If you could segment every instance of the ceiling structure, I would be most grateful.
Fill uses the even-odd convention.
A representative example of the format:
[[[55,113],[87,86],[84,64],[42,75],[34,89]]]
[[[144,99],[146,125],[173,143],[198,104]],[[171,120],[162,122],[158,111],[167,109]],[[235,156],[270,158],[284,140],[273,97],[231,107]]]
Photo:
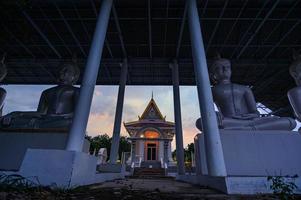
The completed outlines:
[[[233,76],[231,81],[251,86],[257,100],[268,107],[279,115],[291,115],[290,107],[286,95],[287,90],[294,87],[294,83],[288,72],[289,65],[292,61],[292,54],[293,50],[300,52],[301,46],[301,0],[203,0],[198,2],[199,13],[201,22],[206,53],[209,65],[217,51],[224,57],[231,59]],[[17,0],[17,1],[0,1],[0,53],[7,54],[6,59],[8,74],[3,83],[8,84],[55,84],[57,73],[62,64],[71,60],[73,54],[77,55],[79,64],[83,73],[84,68],[95,26],[101,0]],[[128,57],[129,65],[128,85],[172,85],[171,71],[168,65],[172,59],[177,59],[179,64],[180,85],[195,85],[195,81],[189,33],[185,5],[185,0],[116,0],[111,15],[101,62],[101,69],[98,75],[97,85],[118,85],[120,73],[120,65],[124,57]]]

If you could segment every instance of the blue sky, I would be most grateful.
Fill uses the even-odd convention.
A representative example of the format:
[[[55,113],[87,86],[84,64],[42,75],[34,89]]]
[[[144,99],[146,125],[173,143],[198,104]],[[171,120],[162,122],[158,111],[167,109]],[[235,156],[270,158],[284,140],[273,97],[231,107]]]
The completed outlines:
[[[126,87],[122,122],[133,121],[138,119],[138,115],[141,115],[150,100],[152,92],[153,92],[155,100],[159,108],[168,121],[174,121],[173,98],[172,86],[128,86]],[[117,99],[118,86],[96,86],[93,99],[88,125],[87,129],[88,135],[94,136],[100,134],[107,133],[108,135],[112,135],[113,125]],[[7,95],[4,107],[3,114],[14,111],[31,111],[36,110],[41,92],[46,89],[54,86],[46,85],[39,86],[35,85],[9,85],[7,86],[3,86],[7,91]],[[194,125],[196,120],[199,116],[199,110],[196,87],[192,86],[182,86],[180,88],[182,117],[184,144],[184,146],[192,142],[194,137],[198,132]],[[122,125],[121,134],[123,135],[127,135],[126,131]]]

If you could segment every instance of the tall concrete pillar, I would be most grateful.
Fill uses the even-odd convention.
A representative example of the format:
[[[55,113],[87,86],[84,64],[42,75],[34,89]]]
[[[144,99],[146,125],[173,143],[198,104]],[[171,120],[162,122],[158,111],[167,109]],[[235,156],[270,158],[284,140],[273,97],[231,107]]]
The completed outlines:
[[[74,113],[73,122],[71,126],[66,148],[67,150],[76,151],[81,151],[83,146],[86,129],[92,100],[95,86],[98,74],[103,48],[105,38],[111,10],[112,6],[113,0],[103,0],[102,3],[99,14],[92,42],[87,60],[87,62],[80,89],[80,94],[78,102]]]
[[[204,135],[205,137],[205,144],[207,157],[208,169],[209,175],[216,176],[226,176],[226,170],[225,166],[223,153],[220,136],[217,123],[216,115],[215,113],[212,95],[209,78],[206,59],[201,29],[197,7],[196,0],[187,0],[188,6],[188,17],[192,49],[192,53],[194,64],[194,68],[196,80],[199,101],[199,105],[200,109]]]
[[[177,162],[178,174],[182,175],[185,174],[184,156],[183,137],[182,129],[181,114],[180,96],[179,85],[179,78],[178,65],[176,61],[174,59],[174,63],[170,64],[170,68],[172,68],[173,89],[174,109],[175,121],[175,125],[176,145],[176,152]]]
[[[118,158],[119,146],[120,136],[121,124],[123,107],[124,101],[124,97],[125,89],[127,78],[127,70],[128,66],[127,63],[127,59],[124,59],[124,60],[121,71],[120,78],[119,88],[117,102],[116,110],[115,115],[115,119],[114,124],[112,141],[111,145],[110,156],[110,162],[111,164],[115,164]]]

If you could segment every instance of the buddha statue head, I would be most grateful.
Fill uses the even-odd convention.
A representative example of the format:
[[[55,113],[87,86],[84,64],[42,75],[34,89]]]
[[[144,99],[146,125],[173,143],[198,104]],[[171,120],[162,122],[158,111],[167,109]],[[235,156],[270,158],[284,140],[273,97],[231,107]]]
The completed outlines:
[[[7,74],[7,70],[5,62],[5,55],[4,55],[1,61],[0,66],[0,82],[5,78]]]
[[[294,55],[293,58],[294,56],[294,61],[290,66],[289,70],[290,74],[293,78],[294,79],[297,86],[301,86],[301,55]]]
[[[218,54],[215,59],[214,59],[212,64],[209,69],[210,77],[215,85],[216,82],[217,83],[229,83],[231,78],[231,64],[230,60],[223,58]]]
[[[71,63],[67,63],[63,64],[61,70],[60,69],[58,81],[60,85],[74,85],[77,81],[79,78],[80,72],[79,68],[75,59],[73,59]]]

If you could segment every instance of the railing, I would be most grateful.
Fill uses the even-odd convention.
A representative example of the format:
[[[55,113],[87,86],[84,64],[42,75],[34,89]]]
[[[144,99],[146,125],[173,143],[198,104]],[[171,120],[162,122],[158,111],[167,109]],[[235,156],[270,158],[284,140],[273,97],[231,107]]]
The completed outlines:
[[[164,170],[165,175],[167,175],[168,164],[165,162],[164,161],[162,157],[160,160],[161,164],[161,168],[165,169]]]
[[[139,162],[138,166],[141,167],[142,159],[142,157],[139,157]]]
[[[164,168],[164,162],[162,156],[160,159],[161,164],[161,168]]]
[[[142,160],[142,156],[137,156],[136,158],[138,157],[139,158],[137,163],[137,159],[135,159],[131,162],[131,174],[133,175],[135,167],[141,167]]]
[[[133,175],[134,173],[135,165],[134,161],[132,161],[131,166],[130,174]]]

